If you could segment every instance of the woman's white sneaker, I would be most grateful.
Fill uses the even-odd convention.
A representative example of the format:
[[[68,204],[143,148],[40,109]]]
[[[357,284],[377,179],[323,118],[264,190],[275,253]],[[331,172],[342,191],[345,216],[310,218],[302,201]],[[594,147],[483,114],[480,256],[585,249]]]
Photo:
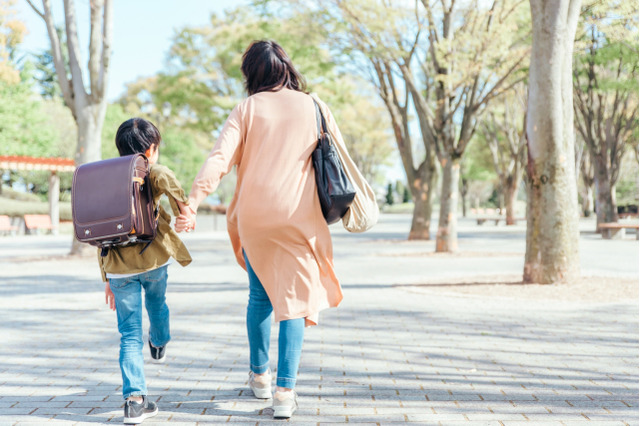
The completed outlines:
[[[295,411],[298,407],[297,398],[297,394],[292,389],[291,391],[281,392],[276,392],[273,401],[273,418],[290,418]]]
[[[251,371],[249,374],[249,385],[255,397],[261,399],[270,399],[272,396],[271,386],[272,378],[270,371],[263,375],[257,375]]]

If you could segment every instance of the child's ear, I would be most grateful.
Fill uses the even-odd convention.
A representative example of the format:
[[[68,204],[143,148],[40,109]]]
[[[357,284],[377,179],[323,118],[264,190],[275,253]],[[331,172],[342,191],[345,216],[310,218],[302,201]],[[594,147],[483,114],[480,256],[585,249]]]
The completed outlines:
[[[144,155],[148,158],[150,158],[152,154],[152,152],[151,147],[145,151]]]

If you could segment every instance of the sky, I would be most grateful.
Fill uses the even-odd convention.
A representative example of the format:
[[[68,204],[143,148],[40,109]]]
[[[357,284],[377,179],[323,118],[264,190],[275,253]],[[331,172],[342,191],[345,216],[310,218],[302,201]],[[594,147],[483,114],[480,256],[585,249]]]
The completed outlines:
[[[125,84],[133,81],[142,76],[150,76],[163,68],[165,57],[175,30],[188,26],[196,26],[208,24],[211,13],[221,14],[225,10],[247,2],[247,0],[114,0],[113,38],[111,64],[107,96],[110,101],[117,99],[126,89]],[[38,53],[49,48],[49,41],[44,22],[31,8],[25,0],[18,0],[15,6],[20,20],[24,22],[28,31],[22,44],[22,51],[33,53]],[[86,52],[88,48],[89,0],[76,0],[76,13],[78,18],[79,38],[84,51],[82,61],[85,68],[88,57]],[[63,23],[64,15],[62,0],[52,0],[53,14],[57,22]],[[41,7],[41,1],[34,0],[33,3]]]

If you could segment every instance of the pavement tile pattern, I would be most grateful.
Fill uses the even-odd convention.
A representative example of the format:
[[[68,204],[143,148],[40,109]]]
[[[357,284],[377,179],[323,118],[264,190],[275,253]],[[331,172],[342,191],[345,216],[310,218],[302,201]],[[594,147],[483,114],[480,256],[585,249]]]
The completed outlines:
[[[562,303],[551,300],[526,300],[424,292],[420,279],[437,276],[472,275],[483,269],[518,271],[520,258],[510,255],[479,259],[482,265],[456,258],[453,267],[437,259],[401,258],[388,255],[394,252],[425,251],[432,243],[402,242],[402,233],[410,217],[386,217],[373,233],[353,236],[336,229],[334,236],[337,270],[343,282],[345,299],[341,307],[323,312],[319,326],[307,329],[297,388],[300,407],[289,423],[314,425],[330,423],[457,425],[638,425],[638,300],[606,304]],[[73,424],[101,424],[122,423],[121,379],[117,361],[119,340],[114,313],[107,309],[94,259],[25,258],[21,250],[30,245],[54,256],[65,252],[68,236],[0,238],[0,425]],[[228,423],[254,425],[287,422],[273,419],[269,401],[254,399],[248,389],[247,342],[244,317],[248,294],[245,273],[235,263],[224,231],[205,230],[185,237],[195,262],[187,268],[171,265],[168,301],[171,312],[172,334],[165,365],[145,364],[150,397],[159,404],[160,413],[143,424],[199,425]],[[485,241],[488,250],[494,243],[506,250],[521,250],[522,227]],[[637,242],[619,241],[615,247],[637,267]],[[276,368],[277,325],[273,325],[272,370]],[[482,245],[483,233],[468,243]]]

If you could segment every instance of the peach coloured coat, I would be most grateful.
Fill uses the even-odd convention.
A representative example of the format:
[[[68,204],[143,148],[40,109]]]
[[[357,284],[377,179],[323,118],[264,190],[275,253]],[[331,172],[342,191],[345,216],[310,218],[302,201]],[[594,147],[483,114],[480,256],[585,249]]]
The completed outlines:
[[[273,306],[276,321],[305,317],[307,325],[316,325],[320,310],[338,305],[344,296],[334,270],[331,236],[319,204],[311,155],[317,143],[317,131],[314,105],[311,96],[287,88],[276,92],[261,92],[249,97],[235,107],[228,118],[216,143],[194,181],[189,199],[194,210],[205,197],[216,189],[222,176],[237,165],[237,182],[234,196],[227,210],[228,231],[238,263],[246,269],[242,253],[243,248],[251,265],[264,287]],[[331,115],[326,119],[334,134],[339,132]]]

